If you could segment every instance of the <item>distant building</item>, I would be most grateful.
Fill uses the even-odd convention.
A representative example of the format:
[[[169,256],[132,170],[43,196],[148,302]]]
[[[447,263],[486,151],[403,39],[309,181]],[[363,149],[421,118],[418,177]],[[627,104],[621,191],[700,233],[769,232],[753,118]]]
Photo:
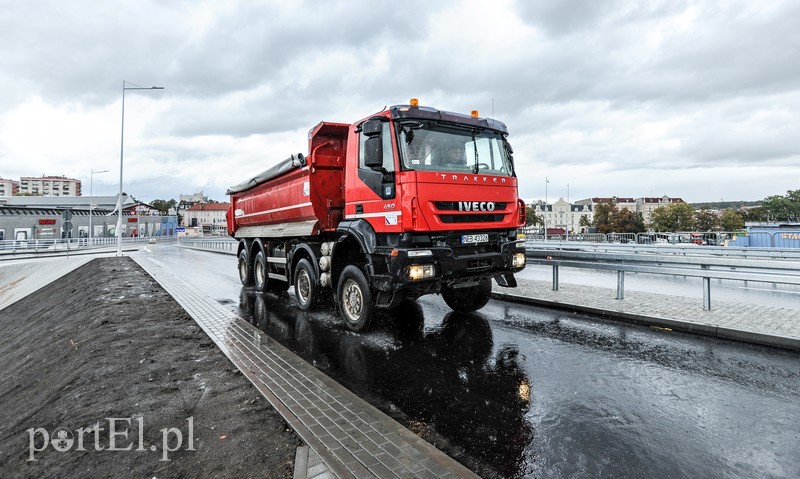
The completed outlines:
[[[91,211],[93,237],[114,237],[117,220],[116,206],[117,195],[111,196],[93,196],[91,210],[89,203],[90,197],[54,196],[12,196],[0,197],[0,238],[20,240],[31,239],[50,239],[66,237],[67,233],[63,228],[63,211],[68,208],[74,213],[71,222],[75,226],[69,234],[74,238],[86,238],[89,233],[89,216]],[[177,225],[177,218],[173,215],[162,215],[149,205],[137,202],[130,196],[123,194],[122,201],[123,220],[122,227],[122,236],[173,236]]]
[[[7,179],[0,177],[0,196],[14,196],[18,194],[19,182],[13,180]]]
[[[188,226],[185,219],[186,211],[187,210],[197,204],[209,203],[208,197],[204,195],[202,191],[190,195],[180,194],[176,209],[177,214],[184,218],[183,222],[183,226]]]
[[[19,184],[19,194],[23,195],[26,194],[38,196],[81,196],[81,180],[68,178],[64,176],[43,176],[41,177],[21,177]]]
[[[652,212],[657,208],[667,206],[676,203],[684,203],[684,200],[680,198],[671,198],[667,195],[660,197],[645,197],[636,199],[636,212],[641,213],[646,224],[650,224],[652,217]]]
[[[11,206],[17,206],[39,208],[54,208],[63,209],[67,208],[78,209],[89,209],[89,205],[90,197],[56,196],[7,196],[0,198],[0,204]],[[91,197],[92,207],[94,209],[113,211],[116,207],[117,201],[117,195],[109,196],[95,196]],[[123,195],[122,199],[123,211],[129,211],[133,212],[137,204],[133,198],[127,195]]]
[[[227,227],[226,214],[231,204],[227,203],[199,203],[194,205],[183,212],[182,222],[184,227],[202,227],[204,231],[212,232],[215,231],[224,231]]]
[[[684,202],[682,198],[671,198],[667,196],[660,197],[647,197],[637,198],[615,197],[594,197],[580,200],[570,203],[561,198],[550,205],[540,201],[531,204],[537,215],[542,218],[545,223],[544,228],[549,229],[562,229],[568,232],[585,232],[585,228],[580,225],[581,216],[585,216],[591,224],[597,206],[601,204],[610,204],[615,205],[620,209],[626,209],[634,213],[641,213],[646,224],[651,221],[652,213],[656,208]]]
[[[540,202],[533,205],[536,215],[540,217],[544,222],[544,228],[548,230],[559,229],[572,233],[579,232],[583,232],[586,228],[580,225],[581,217],[586,216],[590,223],[593,219],[593,206],[591,203],[583,204],[572,204],[561,198],[552,204],[547,204]]]
[[[594,208],[600,204],[611,204],[615,205],[620,209],[626,209],[636,213],[637,211],[636,200],[633,198],[612,196],[614,197],[594,197],[576,201],[575,204],[580,205],[590,204]]]

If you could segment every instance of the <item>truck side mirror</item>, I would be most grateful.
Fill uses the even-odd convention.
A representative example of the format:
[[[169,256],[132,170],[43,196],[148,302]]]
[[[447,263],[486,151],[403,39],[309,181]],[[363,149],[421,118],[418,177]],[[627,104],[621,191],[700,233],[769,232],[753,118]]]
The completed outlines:
[[[382,132],[382,122],[378,119],[372,119],[363,123],[362,128],[362,134],[363,134],[371,138],[371,137],[380,136]]]
[[[382,140],[380,136],[372,136],[367,138],[364,145],[365,150],[364,155],[364,163],[366,167],[374,169],[383,167],[383,157]]]

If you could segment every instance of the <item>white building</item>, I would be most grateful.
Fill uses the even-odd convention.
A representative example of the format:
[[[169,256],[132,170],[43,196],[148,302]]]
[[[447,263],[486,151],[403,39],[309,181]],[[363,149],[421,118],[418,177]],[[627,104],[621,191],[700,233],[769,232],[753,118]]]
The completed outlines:
[[[0,177],[0,196],[14,196],[18,194],[19,182],[11,180]]]
[[[680,198],[671,198],[665,195],[659,198],[657,197],[645,197],[636,199],[636,212],[641,213],[646,224],[650,224],[652,217],[652,213],[656,208],[668,206],[674,203],[682,203],[685,201]]]
[[[41,177],[21,177],[19,184],[19,194],[28,194],[40,196],[81,196],[81,180],[73,179],[62,176],[43,176]]]
[[[582,216],[586,216],[589,223],[593,220],[593,204],[572,204],[561,198],[552,204],[537,203],[533,205],[536,215],[543,219],[546,230],[560,229],[570,233],[584,232],[585,228],[580,225]]]
[[[182,225],[186,227],[201,227],[207,231],[221,231],[227,228],[226,214],[231,204],[229,203],[198,203],[187,209],[183,212]]]

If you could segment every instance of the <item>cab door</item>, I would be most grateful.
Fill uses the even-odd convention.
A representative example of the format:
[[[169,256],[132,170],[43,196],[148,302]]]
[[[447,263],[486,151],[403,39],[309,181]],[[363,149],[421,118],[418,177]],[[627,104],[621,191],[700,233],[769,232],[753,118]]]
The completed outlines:
[[[365,219],[372,225],[376,232],[391,232],[400,230],[400,211],[396,185],[396,157],[393,146],[391,124],[386,118],[373,118],[362,124],[358,130],[358,162],[352,190],[345,193],[347,202],[345,214],[347,219]],[[377,155],[383,161],[378,164],[368,165],[368,149],[373,149],[373,158]]]

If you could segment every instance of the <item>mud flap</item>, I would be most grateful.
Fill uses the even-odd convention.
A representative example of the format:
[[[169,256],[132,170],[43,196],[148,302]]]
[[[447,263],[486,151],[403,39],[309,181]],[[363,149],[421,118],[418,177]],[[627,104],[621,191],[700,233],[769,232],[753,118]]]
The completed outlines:
[[[513,274],[502,274],[494,276],[494,278],[498,285],[502,287],[516,287],[517,283],[515,278]]]

